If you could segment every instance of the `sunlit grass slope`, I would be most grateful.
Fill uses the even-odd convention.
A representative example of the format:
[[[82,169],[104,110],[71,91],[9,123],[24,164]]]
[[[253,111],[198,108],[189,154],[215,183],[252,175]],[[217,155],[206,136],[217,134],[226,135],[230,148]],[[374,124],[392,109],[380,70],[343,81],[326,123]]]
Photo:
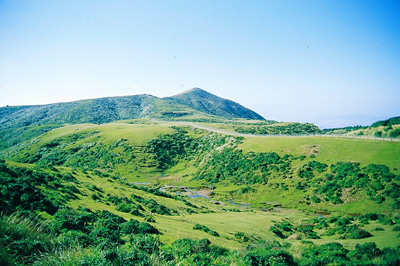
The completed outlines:
[[[279,154],[292,154],[296,156],[302,155],[311,156],[310,160],[317,160],[328,164],[340,161],[351,161],[360,162],[363,166],[372,163],[388,165],[391,169],[400,168],[400,142],[395,142],[376,140],[346,138],[324,137],[247,137],[239,147],[242,151],[265,152],[275,152]]]

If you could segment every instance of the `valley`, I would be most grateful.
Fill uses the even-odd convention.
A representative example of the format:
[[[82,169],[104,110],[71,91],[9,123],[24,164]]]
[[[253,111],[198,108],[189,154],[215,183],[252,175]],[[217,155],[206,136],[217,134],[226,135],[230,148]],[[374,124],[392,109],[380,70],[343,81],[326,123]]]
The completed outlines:
[[[154,116],[93,123],[90,112],[84,113],[88,120],[73,116],[77,122],[35,118],[20,112],[9,112],[3,109],[0,131],[4,132],[0,153],[0,205],[2,210],[0,262],[6,265],[77,265],[79,260],[91,265],[120,265],[127,261],[133,265],[362,265],[397,265],[400,252],[400,143],[395,136],[392,141],[382,141],[381,137],[362,138],[335,130],[335,135],[322,131],[316,125],[265,120],[217,116],[222,110],[209,115],[190,103],[190,93],[168,101],[178,104],[176,108],[149,96],[144,97],[157,102],[157,111]],[[187,115],[183,104],[189,105],[197,115]],[[11,122],[17,121],[31,121],[28,125]],[[399,126],[394,122],[389,130],[396,130]],[[27,243],[23,249],[16,243]],[[113,101],[122,104],[116,97]],[[269,259],[277,262],[268,264]]]

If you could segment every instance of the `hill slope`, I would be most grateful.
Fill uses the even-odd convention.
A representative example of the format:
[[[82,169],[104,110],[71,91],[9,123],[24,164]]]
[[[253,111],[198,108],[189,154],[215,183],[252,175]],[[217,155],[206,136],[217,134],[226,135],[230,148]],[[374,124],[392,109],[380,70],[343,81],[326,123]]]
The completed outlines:
[[[150,95],[134,95],[136,96],[115,97],[83,100],[71,102],[50,104],[46,105],[31,106],[11,107],[0,108],[0,124],[12,124],[16,126],[44,125],[53,124],[73,124],[90,123],[101,124],[119,120],[139,118],[145,117],[154,112],[155,108],[155,102],[159,99]]]
[[[208,114],[214,115],[227,118],[242,118],[258,120],[265,120],[262,116],[247,108],[246,108],[239,104],[230,100],[224,99],[210,93],[199,88],[193,88],[182,93],[171,97],[163,98],[171,102],[181,104]]]
[[[189,92],[166,98],[159,98],[148,94],[119,97],[113,97],[83,100],[71,102],[32,106],[28,106],[6,107],[0,108],[0,125],[11,124],[15,126],[45,125],[54,124],[76,124],[89,123],[102,124],[120,120],[153,117],[163,113],[165,111],[172,111],[200,112],[219,116],[225,118],[239,118],[265,120],[260,115],[234,102],[219,97],[200,89],[194,89]]]
[[[166,118],[188,116],[205,117],[209,118],[212,114],[224,119],[229,118],[259,119],[264,120],[261,116],[250,110],[236,103],[219,97],[199,89],[195,89],[190,92],[168,98],[159,98],[148,94],[118,97],[110,97],[44,105],[28,106],[20,106],[4,107],[0,108],[0,149],[12,146],[16,144],[40,135],[52,129],[67,124],[82,124],[86,123],[97,124],[101,124],[108,123],[120,120],[150,118]]]

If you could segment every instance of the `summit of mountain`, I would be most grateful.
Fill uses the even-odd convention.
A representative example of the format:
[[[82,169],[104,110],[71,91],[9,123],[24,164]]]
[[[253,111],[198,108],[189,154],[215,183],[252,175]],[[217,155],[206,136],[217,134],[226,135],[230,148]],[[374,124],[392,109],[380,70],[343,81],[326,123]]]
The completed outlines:
[[[193,88],[179,94],[169,97],[163,98],[171,102],[180,104],[205,113],[226,118],[242,118],[256,120],[266,120],[262,116],[251,110],[233,101],[219,97],[204,90],[199,88]]]

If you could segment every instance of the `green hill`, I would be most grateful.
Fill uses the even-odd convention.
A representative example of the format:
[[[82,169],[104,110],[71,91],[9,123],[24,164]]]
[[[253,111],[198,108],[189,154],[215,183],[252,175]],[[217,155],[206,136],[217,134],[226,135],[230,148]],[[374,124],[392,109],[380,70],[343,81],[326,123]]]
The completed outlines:
[[[265,120],[263,117],[251,110],[244,107],[237,103],[230,100],[224,99],[214,95],[206,91],[199,88],[194,88],[179,94],[171,97],[163,98],[173,103],[178,103],[187,106],[191,108],[208,114],[231,119],[234,118],[243,118],[255,120]]]
[[[175,113],[176,116],[192,114],[207,114],[216,115],[223,118],[233,118],[256,119],[263,120],[264,118],[252,111],[232,101],[226,100],[200,89],[195,89],[169,98],[159,98],[149,95],[137,95],[131,96],[103,98],[35,106],[28,106],[6,107],[0,108],[0,125],[3,127],[8,126],[19,127],[24,126],[57,124],[61,125],[66,124],[76,124],[89,123],[102,124],[120,120],[146,118],[153,117],[162,117],[163,114],[168,116]]]
[[[245,119],[264,119],[259,115],[252,111],[232,101],[226,100],[200,89],[193,89],[191,92],[167,98],[160,98],[146,94],[140,95],[83,100],[71,102],[32,106],[9,106],[0,108],[0,148],[9,147],[39,135],[66,124],[82,124],[86,123],[101,124],[122,120],[131,119],[153,118],[162,119],[191,118],[210,120],[217,118],[219,122],[222,119],[240,118]]]

